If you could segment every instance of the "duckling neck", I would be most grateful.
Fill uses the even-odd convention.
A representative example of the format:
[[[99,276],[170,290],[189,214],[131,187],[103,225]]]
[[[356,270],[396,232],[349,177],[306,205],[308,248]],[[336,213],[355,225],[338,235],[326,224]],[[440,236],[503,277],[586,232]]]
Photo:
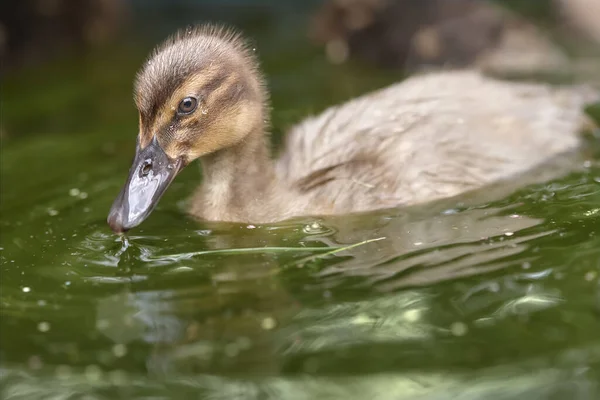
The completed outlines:
[[[269,208],[267,204],[273,197],[276,186],[275,169],[271,159],[266,137],[261,127],[247,136],[244,140],[236,145],[209,155],[202,158],[203,182],[193,201],[192,213],[204,219],[213,220],[249,222],[262,218],[262,213]]]

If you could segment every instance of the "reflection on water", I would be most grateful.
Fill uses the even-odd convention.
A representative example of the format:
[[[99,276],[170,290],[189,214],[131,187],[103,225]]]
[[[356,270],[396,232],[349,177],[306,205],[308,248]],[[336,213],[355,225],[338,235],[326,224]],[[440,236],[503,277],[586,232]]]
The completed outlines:
[[[562,398],[593,399],[600,393],[600,349],[596,333],[600,327],[600,259],[598,166],[587,163],[584,171],[552,182],[533,185],[499,201],[466,203],[454,200],[434,205],[335,218],[309,218],[266,226],[201,223],[189,219],[179,210],[159,209],[147,226],[124,239],[110,234],[103,220],[96,217],[67,229],[53,224],[53,233],[65,239],[54,242],[51,258],[31,272],[24,264],[48,255],[27,253],[22,241],[4,242],[3,258],[2,323],[2,395],[8,399],[124,398],[297,399],[307,398],[444,399],[454,396],[468,399]],[[33,221],[58,217],[34,214]],[[96,207],[92,199],[84,207]]]
[[[600,356],[600,345],[587,348],[564,351],[557,355],[556,368],[539,368],[549,361],[541,358],[522,363],[482,369],[476,372],[467,371],[459,372],[415,371],[402,374],[382,373],[362,377],[350,376],[314,377],[310,376],[282,377],[229,378],[202,374],[177,377],[167,384],[157,381],[133,377],[122,371],[103,374],[96,370],[74,371],[66,369],[52,373],[33,375],[26,371],[0,370],[0,381],[3,385],[4,398],[13,400],[60,399],[72,398],[103,399],[129,398],[134,393],[139,399],[193,398],[220,399],[339,399],[364,399],[387,400],[417,399],[440,400],[454,398],[469,400],[500,399],[551,399],[558,398],[595,399],[599,390],[597,377],[590,373],[590,367],[597,367]],[[580,368],[577,363],[583,360],[589,361],[588,367]]]

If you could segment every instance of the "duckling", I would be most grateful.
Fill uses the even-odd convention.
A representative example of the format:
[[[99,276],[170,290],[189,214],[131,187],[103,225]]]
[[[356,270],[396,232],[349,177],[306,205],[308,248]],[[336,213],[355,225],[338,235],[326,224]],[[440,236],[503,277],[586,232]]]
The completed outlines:
[[[200,159],[204,180],[190,200],[189,212],[202,220],[247,223],[270,223],[301,216],[336,215],[411,205],[454,196],[503,180],[508,180],[562,153],[574,150],[580,145],[579,129],[584,121],[583,106],[599,97],[595,90],[577,86],[553,88],[543,84],[508,82],[492,79],[472,70],[433,72],[416,76],[328,109],[299,123],[289,132],[280,157],[273,161],[270,156],[268,92],[255,55],[237,31],[217,25],[202,25],[180,31],[158,46],[138,73],[135,84],[135,102],[139,112],[139,131],[135,158],[125,184],[110,210],[107,222],[115,232],[122,233],[140,224],[147,218],[177,174],[194,160]]]

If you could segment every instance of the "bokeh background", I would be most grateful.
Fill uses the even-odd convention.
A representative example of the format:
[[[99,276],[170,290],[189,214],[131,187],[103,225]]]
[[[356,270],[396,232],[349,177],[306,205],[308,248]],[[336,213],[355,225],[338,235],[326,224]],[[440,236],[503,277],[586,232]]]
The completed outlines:
[[[503,73],[544,73],[586,75],[594,67],[581,61],[565,60],[564,56],[586,58],[596,50],[600,32],[591,17],[599,6],[592,0],[503,1],[431,0],[419,2],[384,0],[280,0],[163,0],[25,0],[2,2],[0,10],[0,53],[3,70],[2,138],[7,139],[39,134],[88,133],[95,131],[100,121],[134,132],[131,103],[132,77],[151,48],[171,33],[188,24],[217,21],[235,25],[255,41],[277,106],[274,126],[280,128],[285,120],[292,121],[326,106],[398,79],[407,71],[411,72],[424,66],[452,66],[479,65],[491,71]]]
[[[531,79],[552,83],[586,83],[600,88],[600,2],[596,0],[270,0],[23,0],[0,2],[0,168],[0,396],[6,399],[368,399],[598,399],[600,388],[600,135],[591,136],[579,170],[550,181],[524,187],[493,202],[450,202],[342,218],[306,218],[265,227],[198,222],[187,217],[183,203],[201,177],[200,169],[190,166],[175,181],[152,216],[126,240],[113,236],[104,219],[125,178],[134,152],[138,119],[131,95],[134,75],[153,47],[173,31],[192,23],[221,22],[234,25],[254,42],[271,92],[274,152],[290,125],[331,105],[430,69],[473,68],[507,79]],[[600,113],[597,105],[587,110],[598,122]]]

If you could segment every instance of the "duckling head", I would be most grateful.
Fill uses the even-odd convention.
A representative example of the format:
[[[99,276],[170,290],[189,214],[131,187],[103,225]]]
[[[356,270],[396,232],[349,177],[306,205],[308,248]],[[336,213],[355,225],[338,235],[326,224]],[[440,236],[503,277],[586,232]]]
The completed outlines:
[[[189,163],[197,158],[223,151],[244,140],[250,133],[263,128],[265,116],[266,93],[255,56],[238,34],[230,29],[216,26],[200,26],[179,31],[156,48],[137,76],[134,94],[136,106],[139,112],[139,128],[135,157],[125,184],[112,206],[107,221],[113,231],[122,233],[140,224],[149,216],[176,175]]]

